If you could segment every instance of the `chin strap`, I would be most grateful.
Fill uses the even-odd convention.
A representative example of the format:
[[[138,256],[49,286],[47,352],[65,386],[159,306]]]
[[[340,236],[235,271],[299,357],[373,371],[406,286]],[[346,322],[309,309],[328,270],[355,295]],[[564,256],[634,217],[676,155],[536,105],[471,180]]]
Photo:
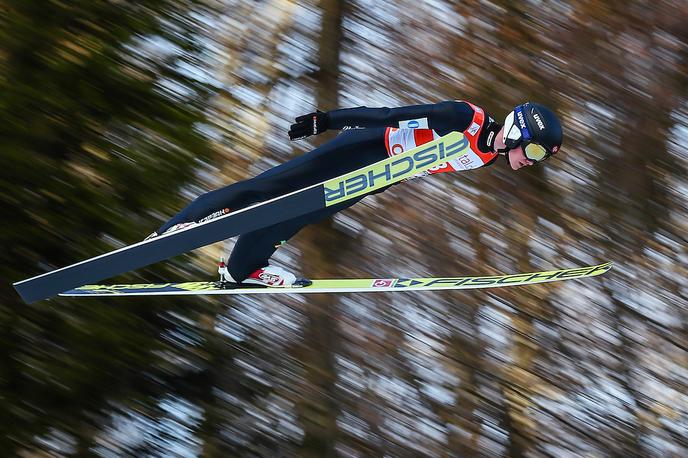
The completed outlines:
[[[507,165],[510,165],[509,158],[509,156],[510,148],[506,147],[505,148],[497,150],[497,153],[504,156],[506,161]]]
[[[494,146],[496,138],[498,133],[501,129],[502,125],[494,120],[491,116],[488,115],[487,120],[484,125],[480,134],[478,141],[478,146],[481,151],[495,151]]]

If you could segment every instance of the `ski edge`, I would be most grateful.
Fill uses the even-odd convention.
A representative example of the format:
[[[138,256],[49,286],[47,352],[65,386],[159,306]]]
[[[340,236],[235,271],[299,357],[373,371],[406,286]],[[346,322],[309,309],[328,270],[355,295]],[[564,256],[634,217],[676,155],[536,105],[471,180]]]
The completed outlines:
[[[312,286],[292,288],[269,287],[255,288],[178,290],[166,291],[124,291],[129,286],[138,286],[142,289],[149,288],[155,285],[88,285],[58,294],[64,297],[114,297],[139,296],[233,295],[252,294],[294,294],[341,293],[397,292],[484,289],[500,287],[521,286],[593,277],[606,273],[614,266],[612,261],[597,265],[575,268],[492,276],[452,277],[365,279],[347,279],[315,280]],[[344,285],[348,280],[368,282],[370,286],[358,286],[348,287]],[[160,284],[161,285],[197,285],[212,284],[212,282],[190,282],[186,283]],[[318,287],[318,284],[339,282],[344,286]],[[405,286],[402,282],[418,282],[422,284]],[[524,279],[514,281],[514,277],[529,277]],[[115,287],[119,289],[104,289]],[[379,282],[379,286],[374,285]]]

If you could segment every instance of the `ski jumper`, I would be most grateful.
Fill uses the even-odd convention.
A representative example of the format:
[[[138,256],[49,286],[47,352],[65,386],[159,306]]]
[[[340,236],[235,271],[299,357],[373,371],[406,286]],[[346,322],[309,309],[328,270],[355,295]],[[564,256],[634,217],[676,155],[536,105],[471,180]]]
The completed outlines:
[[[417,176],[478,168],[493,163],[498,156],[492,149],[494,137],[501,126],[480,108],[467,102],[447,101],[434,104],[418,105],[395,108],[374,108],[362,107],[335,110],[328,113],[330,129],[345,130],[332,140],[313,150],[251,178],[201,195],[157,230],[160,235],[175,224],[200,220],[224,209],[236,210],[316,184],[408,150],[454,131],[462,132],[470,142],[470,151]],[[315,223],[353,205],[366,196],[360,197],[239,236],[227,264],[228,271],[236,281],[242,281],[256,270],[265,266],[277,247],[292,237],[306,225]],[[380,193],[388,188],[384,188],[372,193]]]

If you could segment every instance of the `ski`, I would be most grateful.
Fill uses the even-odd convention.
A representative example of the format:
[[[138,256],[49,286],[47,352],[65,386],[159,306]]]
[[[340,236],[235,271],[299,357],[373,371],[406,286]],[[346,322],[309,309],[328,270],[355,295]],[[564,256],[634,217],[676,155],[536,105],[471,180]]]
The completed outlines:
[[[218,282],[201,282],[142,284],[102,285],[87,285],[61,293],[60,296],[79,297],[104,297],[178,295],[226,295],[335,293],[427,291],[432,290],[459,290],[519,286],[592,277],[606,273],[613,266],[612,261],[597,265],[575,268],[495,276],[410,278],[346,279],[314,279],[311,285],[298,287],[262,287],[234,285],[230,287],[224,286]]]
[[[469,150],[468,140],[460,133],[454,132],[400,154],[340,176],[218,217],[191,227],[143,241],[58,269],[12,284],[24,301],[29,303],[48,298],[66,290],[131,271],[222,240],[284,221],[363,195],[417,175],[450,159],[457,158]]]

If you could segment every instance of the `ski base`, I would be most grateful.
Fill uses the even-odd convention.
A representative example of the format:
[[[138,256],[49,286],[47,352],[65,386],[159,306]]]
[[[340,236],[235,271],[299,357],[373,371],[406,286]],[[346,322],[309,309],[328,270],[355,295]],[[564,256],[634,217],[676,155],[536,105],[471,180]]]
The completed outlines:
[[[612,261],[597,265],[577,268],[494,276],[453,277],[363,279],[316,279],[308,286],[266,287],[251,285],[208,282],[167,283],[153,284],[87,285],[61,293],[61,296],[99,297],[169,295],[222,295],[340,293],[408,291],[449,290],[477,289],[526,285],[591,277],[603,274],[612,268]]]

